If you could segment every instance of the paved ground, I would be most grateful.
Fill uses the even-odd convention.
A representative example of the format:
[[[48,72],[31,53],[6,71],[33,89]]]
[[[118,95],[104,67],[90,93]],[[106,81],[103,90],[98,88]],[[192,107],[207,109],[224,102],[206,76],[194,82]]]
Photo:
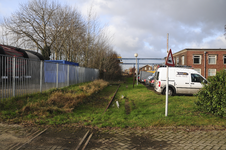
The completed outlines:
[[[68,128],[64,127],[54,128],[42,128],[42,129],[35,127],[24,127],[17,125],[6,125],[0,123],[0,150],[75,150],[78,145],[84,136],[88,132],[93,134],[91,138],[85,149],[100,150],[118,150],[148,150],[146,149],[155,150],[226,150],[226,129],[222,130],[209,130],[195,129],[177,128],[159,129],[155,128],[143,129],[95,129],[72,127]],[[83,145],[78,149],[80,150],[85,145]]]
[[[226,150],[226,130],[216,130],[206,131],[196,130],[192,131],[184,129],[157,129],[153,128],[144,130],[128,129],[108,129],[97,130],[85,128],[76,128],[78,127],[70,128],[49,128],[45,131],[34,127],[24,127],[17,125],[8,125],[0,124],[0,150],[17,150],[15,149],[23,150],[74,150],[85,134],[88,130],[93,134],[86,148],[87,149],[101,150],[114,149],[119,149],[128,150],[132,149],[137,150],[143,149],[144,150],[148,149],[159,150],[183,150],[181,149],[190,150]]]

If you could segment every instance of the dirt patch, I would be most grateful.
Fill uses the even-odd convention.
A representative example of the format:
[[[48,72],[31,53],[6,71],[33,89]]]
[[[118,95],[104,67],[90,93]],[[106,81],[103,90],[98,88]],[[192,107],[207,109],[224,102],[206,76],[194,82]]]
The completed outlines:
[[[75,149],[88,130],[91,133],[93,133],[92,137],[85,149],[91,149],[100,148],[104,146],[111,147],[111,143],[118,145],[117,142],[121,143],[124,136],[118,134],[113,134],[107,130],[98,129],[72,126],[73,127],[67,127],[62,126],[49,128],[44,132],[35,138],[29,143],[25,144],[27,142],[40,132],[39,128],[35,127],[25,127],[18,125],[8,125],[0,124],[0,149],[15,149],[21,146],[22,149],[26,150],[35,149],[33,148],[42,149],[49,149],[53,147],[70,150],[71,149]],[[137,136],[136,134],[132,134],[126,137],[129,139],[128,143],[126,142],[123,144],[132,144],[132,146],[138,149],[142,149],[150,147],[155,148],[163,148],[167,144],[163,141],[156,141],[151,138],[151,135]],[[127,132],[132,130],[122,130],[120,131]],[[116,129],[111,129],[114,130]]]
[[[133,109],[136,109],[137,108],[134,102],[134,100],[131,100],[133,107]]]
[[[90,149],[99,148],[105,143],[99,141],[102,139],[106,140],[109,139],[110,139],[114,137],[115,137],[115,135],[107,133],[101,132],[98,130],[92,130],[91,133],[92,131],[93,135],[86,148],[86,149]]]
[[[130,111],[130,106],[129,99],[127,98],[125,98],[125,110],[127,115],[129,115],[131,110]]]
[[[146,89],[152,90],[150,91],[155,91],[153,86],[148,86],[150,85],[142,84],[148,88]]]
[[[164,141],[160,140],[162,141],[153,140],[153,138],[149,135],[146,135],[142,136],[134,136],[130,137],[134,147],[137,149],[151,148],[154,149],[159,150],[172,146],[165,141]]]
[[[39,136],[34,140],[25,146],[28,148],[31,147],[49,147],[55,145],[67,148],[69,149],[76,148],[76,147],[79,143],[81,139],[85,134],[88,131],[84,128],[65,129],[61,128],[49,128],[48,130]]]
[[[0,149],[12,149],[21,145],[28,141],[33,135],[34,133],[39,132],[39,129],[34,127],[28,127],[24,128],[23,126],[14,124],[15,125],[4,124],[0,123]]]
[[[79,149],[82,149],[89,135],[92,133],[92,136],[89,142],[86,147],[86,149],[92,149],[101,147],[103,143],[99,141],[101,140],[99,139],[108,139],[113,137],[115,136],[107,133],[101,132],[99,130],[86,128],[67,128],[59,127],[57,128],[50,128],[45,132],[36,138],[31,142],[22,147],[25,149],[30,149],[35,147],[38,148],[50,148],[54,146],[57,147],[61,147],[61,149],[69,150],[74,149],[77,147],[80,142],[87,132],[88,130],[89,132],[89,133],[87,137],[82,144]]]

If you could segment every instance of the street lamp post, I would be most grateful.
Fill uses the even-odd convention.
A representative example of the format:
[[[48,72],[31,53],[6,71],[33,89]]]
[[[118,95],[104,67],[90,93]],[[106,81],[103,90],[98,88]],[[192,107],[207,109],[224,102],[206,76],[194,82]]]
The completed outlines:
[[[134,55],[136,58],[136,74],[137,86],[138,84],[138,71],[137,60],[138,54],[136,52]]]

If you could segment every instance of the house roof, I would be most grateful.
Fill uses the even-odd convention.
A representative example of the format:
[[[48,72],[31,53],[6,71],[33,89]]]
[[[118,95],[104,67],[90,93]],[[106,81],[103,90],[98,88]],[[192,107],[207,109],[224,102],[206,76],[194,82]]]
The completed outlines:
[[[140,67],[141,68],[148,67],[146,66],[151,67],[153,66],[151,66],[147,64],[147,65]]]
[[[172,54],[175,55],[188,51],[198,51],[196,50],[201,51],[226,51],[226,48],[186,48],[182,50]]]

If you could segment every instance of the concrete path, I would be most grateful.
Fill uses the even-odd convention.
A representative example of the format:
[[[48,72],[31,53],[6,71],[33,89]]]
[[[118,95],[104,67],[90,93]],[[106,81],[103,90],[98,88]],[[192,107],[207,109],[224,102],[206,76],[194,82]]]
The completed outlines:
[[[75,150],[75,149],[88,129],[93,135],[85,149],[104,150],[115,150],[119,149],[128,150],[145,150],[149,149],[154,150],[217,150],[226,150],[226,130],[218,130],[204,131],[196,130],[194,131],[178,129],[157,129],[153,128],[144,130],[130,129],[105,129],[97,130],[84,128],[58,129],[60,128],[51,129],[51,128],[47,130],[38,136],[36,137],[34,136],[41,132],[38,128],[24,127],[16,125],[6,125],[0,124],[0,149],[3,150],[17,150],[15,149],[24,150]],[[30,141],[34,137],[34,139]]]

